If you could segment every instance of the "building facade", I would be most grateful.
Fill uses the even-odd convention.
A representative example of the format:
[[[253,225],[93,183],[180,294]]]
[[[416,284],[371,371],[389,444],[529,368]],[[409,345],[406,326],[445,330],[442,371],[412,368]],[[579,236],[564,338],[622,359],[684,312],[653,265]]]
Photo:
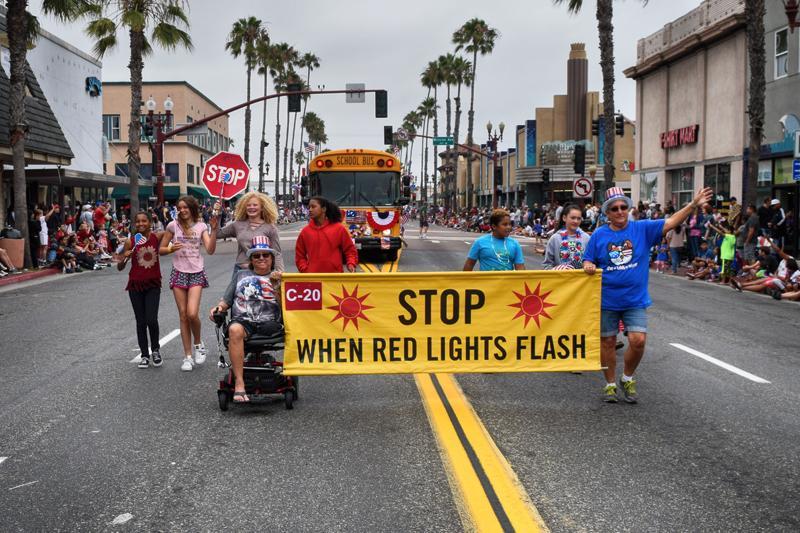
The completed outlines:
[[[164,158],[165,176],[164,199],[174,200],[183,195],[189,194],[204,200],[209,197],[201,182],[202,169],[206,160],[219,151],[229,149],[232,143],[229,135],[227,115],[211,121],[197,133],[187,136],[179,136],[164,142]],[[142,99],[146,101],[151,98],[156,102],[155,114],[165,122],[165,131],[190,123],[222,111],[219,106],[186,81],[143,82]],[[104,87],[105,93],[103,101],[102,132],[108,143],[110,156],[106,164],[106,171],[127,179],[128,173],[127,157],[128,131],[131,91],[130,82],[105,82]],[[146,179],[153,179],[153,154],[142,127],[142,142],[139,153],[141,160],[140,176]],[[153,186],[140,187],[141,201],[154,201]],[[129,198],[128,186],[114,188],[113,197],[119,200]],[[168,97],[173,103],[173,108],[168,120],[164,108],[164,103]],[[147,109],[142,104],[141,119],[143,126],[147,119]]]
[[[733,196],[741,200],[745,165],[743,147],[747,145],[747,51],[745,33],[744,0],[705,0],[700,6],[637,43],[637,64],[624,71],[626,76],[636,80],[636,101],[638,127],[635,148],[638,167],[632,185],[632,199],[679,207],[690,201],[695,193],[705,186],[713,187],[716,193],[715,202],[721,207]]]

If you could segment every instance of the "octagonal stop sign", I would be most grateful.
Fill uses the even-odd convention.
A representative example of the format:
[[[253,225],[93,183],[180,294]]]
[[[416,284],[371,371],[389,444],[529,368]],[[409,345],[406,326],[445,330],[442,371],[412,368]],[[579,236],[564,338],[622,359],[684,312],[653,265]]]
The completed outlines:
[[[202,172],[202,182],[211,196],[228,200],[241,193],[247,188],[250,172],[249,167],[240,154],[222,151],[207,160]]]

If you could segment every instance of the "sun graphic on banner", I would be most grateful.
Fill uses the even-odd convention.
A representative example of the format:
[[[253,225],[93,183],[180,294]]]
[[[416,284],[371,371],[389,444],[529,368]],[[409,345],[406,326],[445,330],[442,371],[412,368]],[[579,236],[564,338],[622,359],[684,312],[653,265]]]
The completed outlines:
[[[343,325],[342,330],[344,330],[351,321],[358,331],[359,327],[358,322],[359,317],[364,320],[369,321],[368,317],[363,314],[364,311],[375,307],[363,303],[370,294],[370,292],[361,296],[358,295],[358,285],[356,285],[352,293],[348,293],[346,288],[342,285],[342,296],[330,295],[337,301],[337,305],[326,307],[337,312],[331,322],[333,322],[339,319],[343,319]]]
[[[519,312],[512,318],[515,319],[524,316],[524,327],[526,327],[531,319],[536,322],[537,327],[541,327],[539,317],[552,318],[546,311],[547,308],[557,305],[546,301],[552,290],[543,294],[540,293],[541,283],[538,284],[535,290],[531,292],[526,282],[524,294],[512,291],[519,300],[519,301],[508,306],[517,308]]]

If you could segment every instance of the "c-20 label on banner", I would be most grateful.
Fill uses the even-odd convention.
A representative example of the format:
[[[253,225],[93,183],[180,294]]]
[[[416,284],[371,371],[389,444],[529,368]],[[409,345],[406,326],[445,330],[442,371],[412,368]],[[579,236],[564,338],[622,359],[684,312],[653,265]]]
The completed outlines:
[[[600,370],[600,275],[589,276],[581,271],[513,271],[504,273],[486,272],[353,274],[284,274],[283,306],[286,329],[285,372],[291,375],[499,372]]]

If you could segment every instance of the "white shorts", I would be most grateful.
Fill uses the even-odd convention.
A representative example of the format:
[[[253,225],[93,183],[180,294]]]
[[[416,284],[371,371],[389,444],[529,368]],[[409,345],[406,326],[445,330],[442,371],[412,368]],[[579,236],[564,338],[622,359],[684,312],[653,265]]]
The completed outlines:
[[[44,231],[39,233],[39,240],[40,246],[44,246],[48,245],[48,232]]]

